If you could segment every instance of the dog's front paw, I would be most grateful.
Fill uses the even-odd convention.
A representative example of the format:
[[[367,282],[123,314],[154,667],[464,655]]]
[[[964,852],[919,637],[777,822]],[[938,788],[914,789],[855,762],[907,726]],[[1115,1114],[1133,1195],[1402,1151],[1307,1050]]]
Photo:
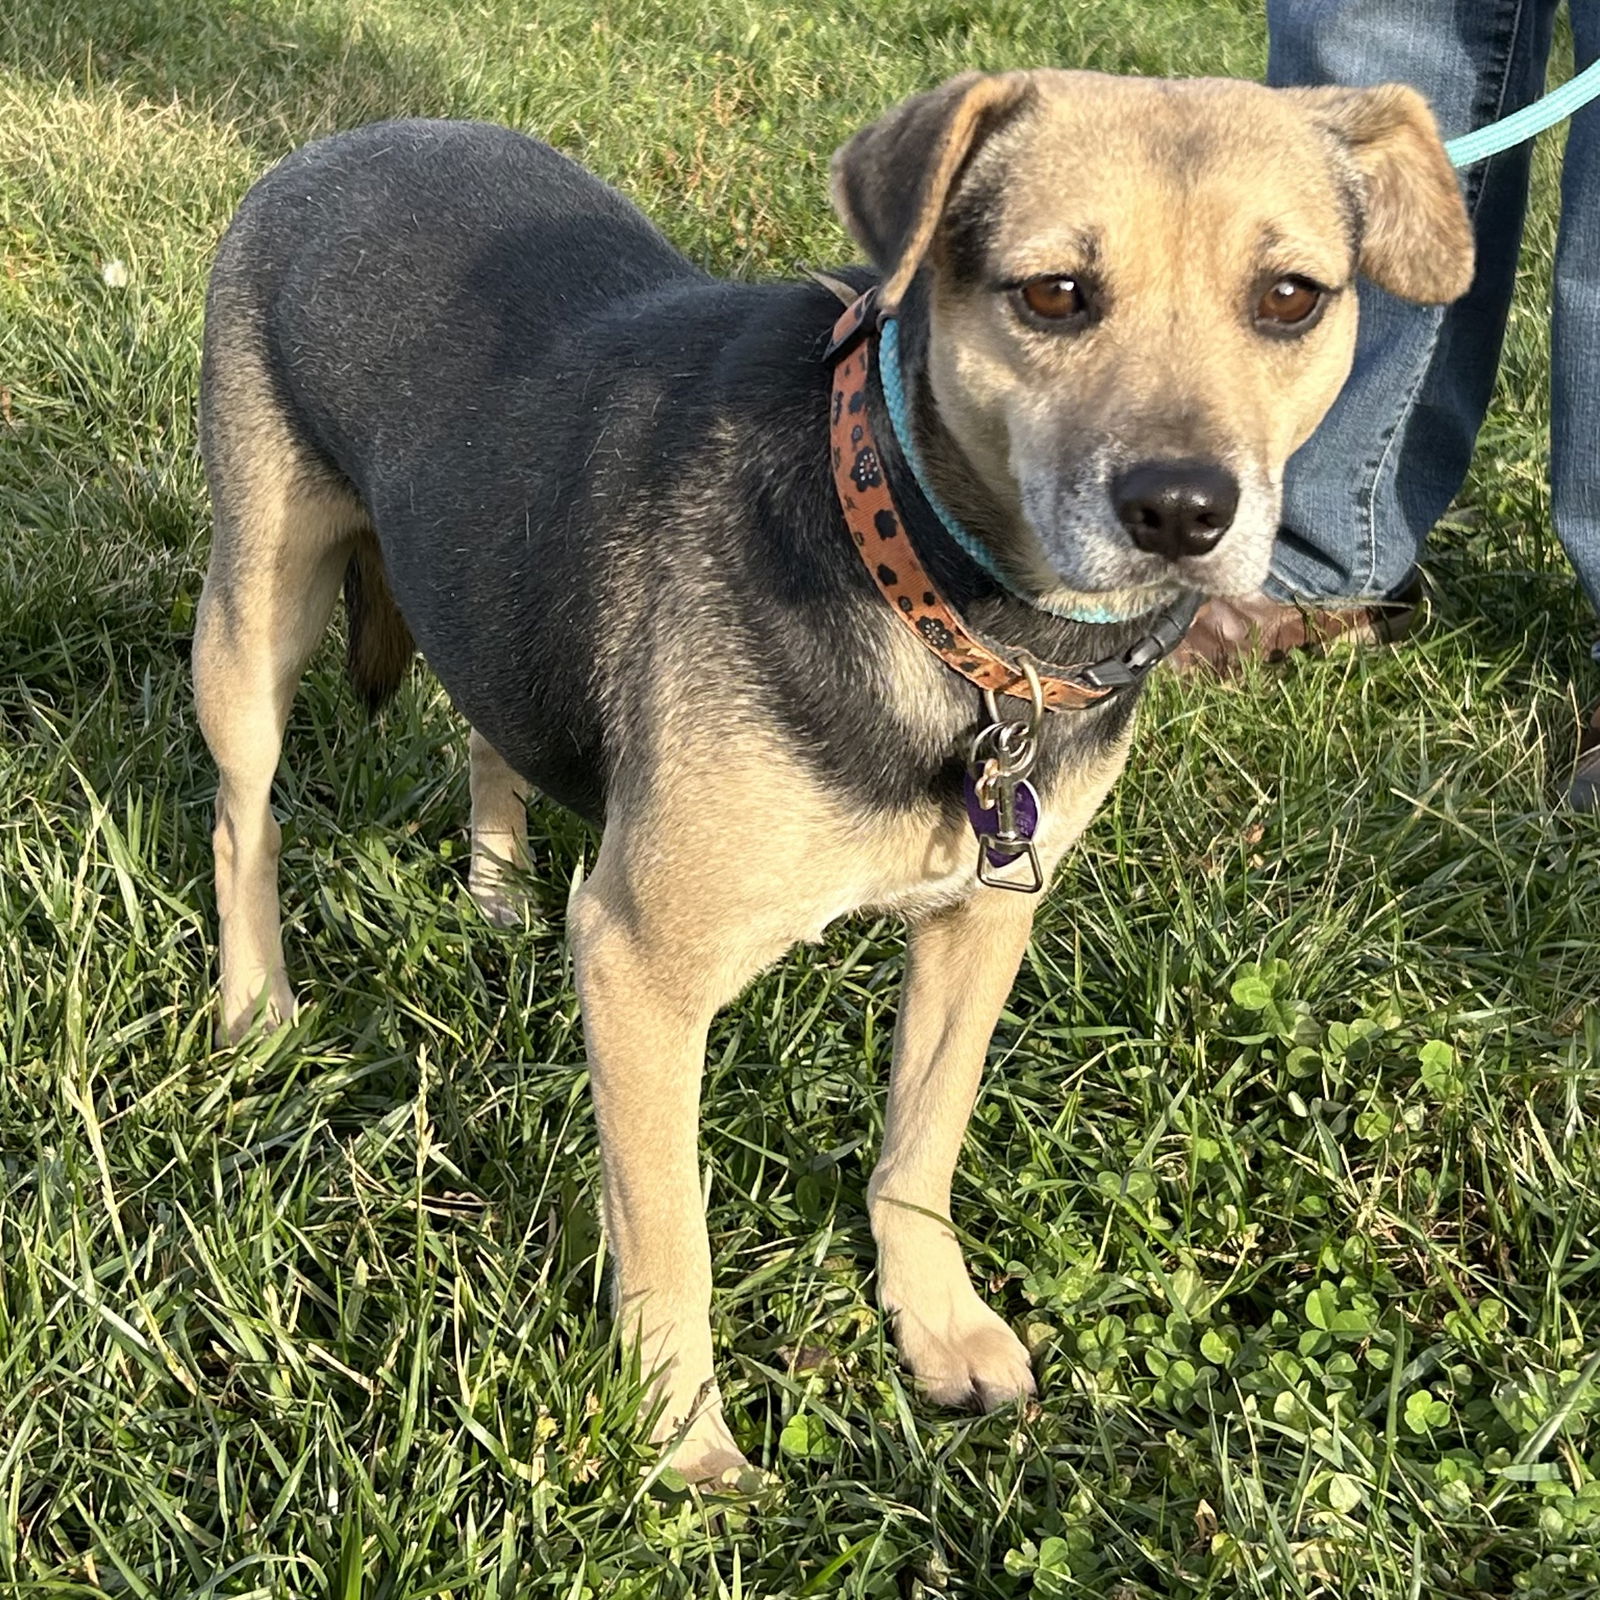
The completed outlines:
[[[662,1445],[669,1465],[690,1482],[708,1488],[742,1490],[758,1485],[762,1475],[738,1448],[718,1406],[696,1416],[686,1429],[658,1427],[657,1442]]]
[[[929,1399],[946,1406],[989,1411],[1037,1393],[1028,1351],[1006,1323],[968,1286],[941,1305],[901,1305],[891,1312],[900,1357]]]
[[[275,1032],[292,1021],[296,1013],[296,1003],[285,972],[281,968],[269,976],[264,974],[251,981],[232,982],[225,979],[222,986],[220,1042],[229,1045],[237,1044],[255,1030],[265,1033]]]

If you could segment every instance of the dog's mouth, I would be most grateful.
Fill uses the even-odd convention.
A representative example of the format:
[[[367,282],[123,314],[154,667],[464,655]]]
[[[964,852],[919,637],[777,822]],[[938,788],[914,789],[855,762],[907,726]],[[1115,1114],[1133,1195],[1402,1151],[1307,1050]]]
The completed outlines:
[[[1061,582],[1047,583],[1036,592],[1034,603],[1041,609],[1072,620],[1107,623],[1141,618],[1174,603],[1184,591],[1196,587],[1175,578],[1168,582],[1104,589],[1088,589]]]
[[[1064,613],[1104,613],[1111,617],[1135,617],[1159,608],[1184,592],[1196,592],[1208,598],[1241,598],[1259,593],[1267,575],[1270,540],[1263,553],[1219,549],[1204,557],[1166,560],[1144,557],[1135,552],[1133,559],[1119,559],[1123,554],[1114,547],[1107,557],[1085,559],[1081,545],[1064,558],[1050,557],[1044,570],[1032,574],[1042,607]]]
[[[1209,596],[1237,598],[1258,592],[1266,578],[1273,540],[1271,532],[1262,537],[1242,530],[1237,537],[1231,529],[1210,552],[1200,555],[1173,559],[1151,558],[1155,568],[1144,585],[1155,588],[1170,583]]]

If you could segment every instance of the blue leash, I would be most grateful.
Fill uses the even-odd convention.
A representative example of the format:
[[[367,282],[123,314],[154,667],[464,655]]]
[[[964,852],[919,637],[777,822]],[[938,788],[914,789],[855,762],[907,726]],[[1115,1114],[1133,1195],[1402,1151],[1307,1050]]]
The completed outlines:
[[[1444,149],[1453,166],[1463,168],[1503,152],[1549,128],[1571,115],[1600,96],[1600,62],[1596,62],[1550,93],[1526,107],[1492,124],[1447,142]]]

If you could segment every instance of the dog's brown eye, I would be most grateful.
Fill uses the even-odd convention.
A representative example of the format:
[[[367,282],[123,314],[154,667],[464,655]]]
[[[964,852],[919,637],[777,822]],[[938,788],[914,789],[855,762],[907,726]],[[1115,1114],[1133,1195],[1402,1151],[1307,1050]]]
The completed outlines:
[[[1286,276],[1273,283],[1260,300],[1255,313],[1258,323],[1289,327],[1304,323],[1321,307],[1325,293],[1317,286],[1302,278]]]
[[[1057,321],[1080,316],[1087,308],[1086,296],[1076,279],[1062,276],[1037,278],[1023,285],[1020,290],[1021,298],[1029,311],[1041,319]]]

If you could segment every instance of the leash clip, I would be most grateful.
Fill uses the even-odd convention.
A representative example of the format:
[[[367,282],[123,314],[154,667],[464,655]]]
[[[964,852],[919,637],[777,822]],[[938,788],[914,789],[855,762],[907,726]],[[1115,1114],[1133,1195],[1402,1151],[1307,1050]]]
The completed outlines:
[[[1030,707],[1026,722],[1001,716],[994,691],[984,690],[984,704],[989,720],[973,738],[964,785],[966,808],[978,842],[977,879],[984,886],[1034,894],[1045,886],[1042,868],[1033,840],[1041,812],[1037,793],[1027,779],[1037,760],[1044,708],[1042,683],[1034,663],[1024,656],[1018,663],[1029,688]],[[1026,864],[1026,874],[1020,878],[1004,875],[1018,860]]]
[[[1020,840],[1011,846],[1003,846],[999,840],[986,835],[979,835],[980,850],[977,871],[978,882],[983,886],[1028,894],[1040,893],[1044,885],[1042,869],[1032,840]],[[1002,866],[1009,869],[1018,859],[1026,863],[1027,877],[1016,880],[1002,875],[994,863],[1003,852]]]

